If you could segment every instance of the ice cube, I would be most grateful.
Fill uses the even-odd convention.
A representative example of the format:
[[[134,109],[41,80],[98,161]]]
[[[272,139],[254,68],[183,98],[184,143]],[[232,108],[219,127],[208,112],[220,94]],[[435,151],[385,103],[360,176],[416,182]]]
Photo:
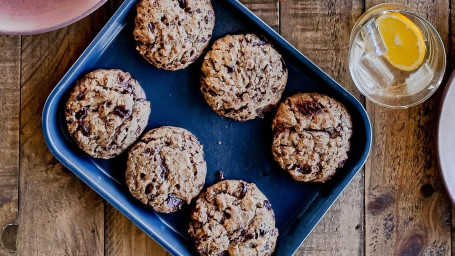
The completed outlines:
[[[358,80],[357,84],[358,83],[360,83],[365,90],[370,94],[379,94],[381,90],[381,89],[372,77],[364,69],[360,68],[358,64],[357,64],[355,68],[354,75]]]
[[[375,22],[375,19],[372,19],[366,23],[361,29],[361,33],[366,49],[368,53],[374,53],[379,56],[384,55],[387,51],[387,47],[386,47],[380,34]]]
[[[352,53],[351,51],[352,60],[354,63],[358,61],[363,55],[365,52],[365,45],[363,41],[358,37],[354,41],[352,45]]]
[[[433,70],[429,67],[428,63],[424,63],[418,70],[413,73],[406,79],[406,83],[407,93],[408,95],[412,95],[417,93],[421,91],[430,83],[433,78]]]
[[[394,80],[394,76],[392,73],[380,57],[374,54],[368,53],[361,58],[356,65],[355,69],[358,73],[358,77],[362,80],[363,84],[372,92],[376,92],[382,89],[386,89],[393,84]]]

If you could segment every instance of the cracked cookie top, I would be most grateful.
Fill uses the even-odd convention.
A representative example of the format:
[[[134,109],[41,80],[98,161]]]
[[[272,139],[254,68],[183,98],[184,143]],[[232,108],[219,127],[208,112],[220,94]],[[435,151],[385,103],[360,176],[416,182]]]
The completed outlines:
[[[168,70],[175,70],[184,68],[198,59],[208,45],[212,36],[212,32],[215,22],[215,18],[213,9],[210,0],[142,0],[137,5],[137,16],[135,20],[135,29],[133,33],[137,45],[137,49],[144,58],[157,67]]]
[[[272,45],[256,35],[252,34],[242,34],[240,35],[228,35],[216,41],[209,52],[205,55],[202,67],[201,86],[201,90],[207,102],[214,111],[219,114],[236,120],[243,121],[253,119],[257,117],[264,117],[265,113],[276,106],[281,97],[287,83],[288,73],[285,63],[281,55],[274,49]]]
[[[150,102],[146,101],[146,96],[143,90],[139,84],[129,73],[113,69],[111,70],[96,70],[88,73],[77,82],[75,87],[72,91],[66,105],[65,114],[68,131],[70,135],[76,142],[80,148],[93,157],[109,159],[118,155],[128,148],[140,135],[144,130],[147,124],[150,111]]]
[[[155,211],[165,213],[178,211],[185,204],[190,204],[191,200],[199,194],[205,182],[206,174],[206,163],[204,159],[203,147],[192,133],[182,128],[164,126],[147,132],[132,148],[128,155],[126,178],[126,183],[132,195],[143,203],[152,207]]]
[[[208,188],[206,192],[202,193],[197,200],[191,215],[191,219],[189,229],[189,235],[194,239],[196,248],[200,255],[271,255],[274,251],[278,235],[278,230],[275,226],[275,217],[270,203],[264,195],[255,184],[237,180],[226,180],[215,184]]]
[[[350,140],[352,133],[352,124],[350,116],[345,107],[339,102],[327,96],[315,93],[300,93],[286,99],[279,107],[273,121],[272,128],[274,132],[274,137],[272,147],[274,157],[281,167],[289,172],[295,180],[309,182],[324,182],[328,180],[335,174],[337,169],[343,167],[345,162],[348,158],[347,153],[350,148]]]

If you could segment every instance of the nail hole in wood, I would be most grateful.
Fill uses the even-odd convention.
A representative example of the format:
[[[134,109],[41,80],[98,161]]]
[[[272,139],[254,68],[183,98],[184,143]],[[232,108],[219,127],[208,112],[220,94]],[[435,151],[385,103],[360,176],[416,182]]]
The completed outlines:
[[[425,197],[429,197],[433,195],[435,191],[433,186],[431,184],[427,183],[427,184],[422,185],[420,189],[421,194]]]
[[[0,239],[1,245],[5,250],[13,252],[16,252],[16,246],[17,234],[18,224],[16,223],[10,223],[3,227],[1,232]]]

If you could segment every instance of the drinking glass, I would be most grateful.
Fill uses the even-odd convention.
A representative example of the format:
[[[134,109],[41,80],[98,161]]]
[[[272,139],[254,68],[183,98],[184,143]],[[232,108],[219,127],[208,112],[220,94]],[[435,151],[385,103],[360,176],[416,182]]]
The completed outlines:
[[[438,88],[443,78],[446,66],[446,55],[444,45],[436,29],[426,20],[405,6],[398,4],[380,4],[368,10],[359,17],[352,30],[350,38],[349,55],[349,69],[353,80],[358,89],[371,101],[380,105],[393,108],[408,108],[421,103],[430,97]],[[378,18],[386,14],[396,17],[402,17],[410,24],[415,24],[416,30],[420,30],[425,46],[425,51],[422,62],[412,70],[404,70],[393,65],[387,58],[388,49],[378,28]],[[396,37],[394,43],[401,44]]]

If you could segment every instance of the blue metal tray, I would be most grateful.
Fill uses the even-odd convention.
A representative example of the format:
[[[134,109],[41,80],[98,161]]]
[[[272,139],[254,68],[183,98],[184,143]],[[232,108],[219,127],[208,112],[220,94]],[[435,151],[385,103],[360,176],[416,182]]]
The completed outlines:
[[[212,41],[224,35],[245,32],[254,32],[267,37],[283,55],[289,70],[289,80],[282,99],[298,92],[318,92],[330,95],[345,104],[353,119],[353,136],[349,158],[344,167],[328,184],[308,184],[295,181],[275,163],[271,151],[272,136],[271,123],[274,112],[267,114],[266,119],[238,122],[217,115],[207,105],[199,88],[200,60],[183,70],[173,72],[156,69],[145,61],[135,49],[135,44],[132,34],[134,26],[135,1],[126,0],[52,92],[45,105],[42,119],[44,136],[49,148],[57,159],[173,255],[189,255],[195,253],[187,233],[190,207],[186,206],[181,212],[170,214],[159,214],[132,198],[124,182],[126,155],[122,155],[112,160],[101,160],[93,159],[81,151],[71,140],[65,130],[64,106],[70,90],[81,75],[96,68],[117,68],[130,72],[142,85],[151,103],[152,110],[147,130],[164,125],[184,127],[196,135],[204,147],[208,169],[206,187],[216,182],[216,170],[222,170],[226,179],[239,179],[256,183],[272,204],[276,217],[276,225],[280,232],[275,255],[289,255],[293,254],[365,162],[371,146],[371,129],[368,117],[362,105],[350,94],[238,1],[234,0],[212,0],[216,18]]]

